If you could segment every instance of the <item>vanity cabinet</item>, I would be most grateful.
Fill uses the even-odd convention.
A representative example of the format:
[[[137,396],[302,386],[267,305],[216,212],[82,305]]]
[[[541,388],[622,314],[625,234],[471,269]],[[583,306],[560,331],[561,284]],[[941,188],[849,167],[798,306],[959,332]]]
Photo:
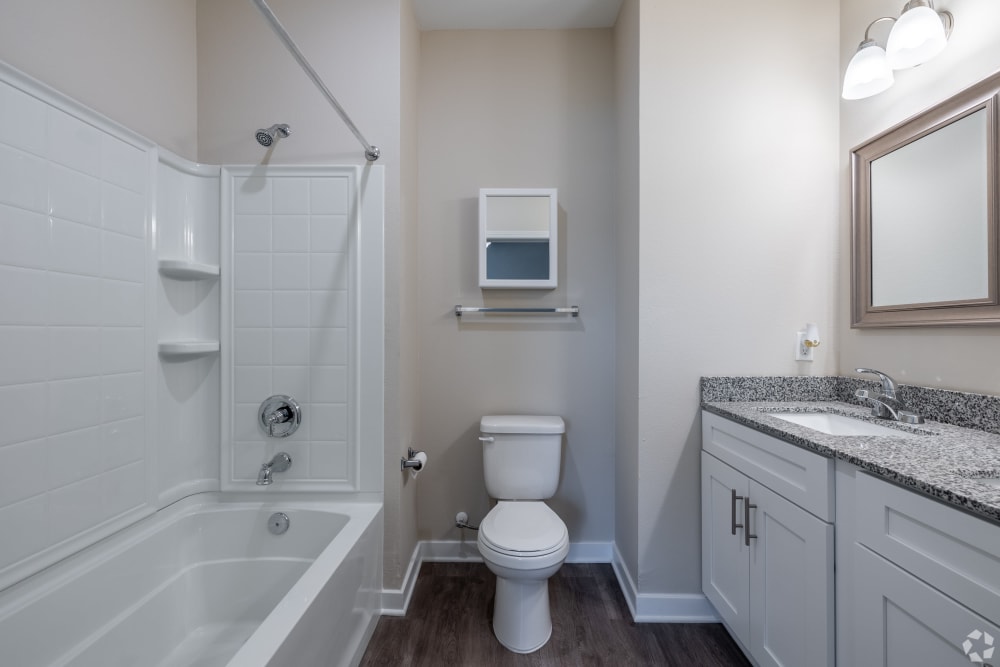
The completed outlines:
[[[702,492],[702,590],[742,648],[757,665],[834,665],[834,488],[833,461],[712,414],[703,411]]]
[[[857,508],[853,517],[840,517],[840,522],[854,521],[852,611],[848,615],[852,623],[854,655],[841,662],[856,665],[969,665],[975,651],[982,662],[1000,665],[1000,526],[861,472],[854,476],[854,489],[838,488],[838,493],[853,492]]]

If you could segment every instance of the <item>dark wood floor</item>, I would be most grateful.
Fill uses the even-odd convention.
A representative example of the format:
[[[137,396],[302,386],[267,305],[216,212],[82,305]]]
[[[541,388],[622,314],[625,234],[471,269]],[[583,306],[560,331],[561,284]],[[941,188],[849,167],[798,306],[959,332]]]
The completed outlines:
[[[361,663],[362,667],[385,666],[439,667],[444,666],[560,666],[605,665],[612,666],[725,667],[750,665],[721,624],[634,624],[610,564],[565,564],[550,581],[550,601],[553,624],[552,638],[541,650],[524,656],[505,650],[494,637],[491,626],[495,576],[481,563],[425,563],[422,567],[406,617],[382,617]]]

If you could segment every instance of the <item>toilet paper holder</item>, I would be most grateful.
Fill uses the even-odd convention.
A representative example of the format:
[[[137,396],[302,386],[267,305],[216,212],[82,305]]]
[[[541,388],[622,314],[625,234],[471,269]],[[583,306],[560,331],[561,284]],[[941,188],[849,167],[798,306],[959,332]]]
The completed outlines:
[[[419,472],[423,466],[423,462],[415,457],[420,453],[409,446],[407,453],[408,458],[401,457],[401,471],[411,469]]]

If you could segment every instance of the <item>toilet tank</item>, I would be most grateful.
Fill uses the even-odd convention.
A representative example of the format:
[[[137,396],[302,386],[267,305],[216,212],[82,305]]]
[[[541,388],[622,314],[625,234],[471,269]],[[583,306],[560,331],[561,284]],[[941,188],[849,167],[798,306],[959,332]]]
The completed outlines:
[[[507,415],[482,416],[480,428],[486,489],[490,497],[505,500],[542,500],[552,497],[557,489],[560,475],[562,438],[565,431],[563,418],[556,416]]]

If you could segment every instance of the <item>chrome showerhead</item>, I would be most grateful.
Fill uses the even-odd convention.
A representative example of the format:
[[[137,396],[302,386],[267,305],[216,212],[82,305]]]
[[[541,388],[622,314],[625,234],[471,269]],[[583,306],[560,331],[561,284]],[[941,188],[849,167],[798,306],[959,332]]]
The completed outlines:
[[[256,133],[256,139],[259,144],[265,147],[271,146],[276,138],[280,137],[283,138],[288,137],[291,133],[290,127],[286,124],[275,124],[266,129],[259,129]]]

